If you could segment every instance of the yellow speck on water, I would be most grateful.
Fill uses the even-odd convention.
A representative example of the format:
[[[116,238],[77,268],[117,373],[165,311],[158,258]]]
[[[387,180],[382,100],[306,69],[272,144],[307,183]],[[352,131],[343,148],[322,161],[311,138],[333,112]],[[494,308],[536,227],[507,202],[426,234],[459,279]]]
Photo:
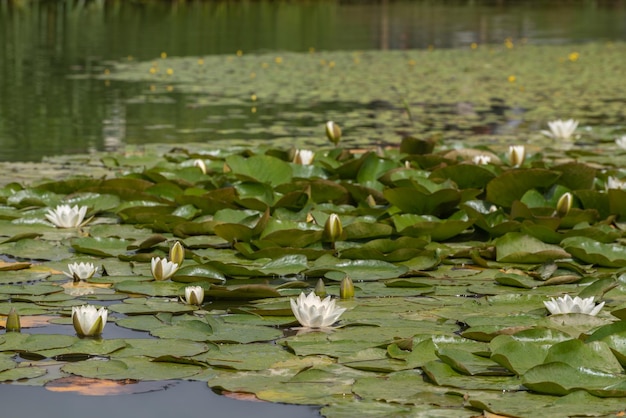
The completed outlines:
[[[330,61],[328,64],[329,68],[334,68],[336,64],[335,63],[334,61]]]
[[[159,70],[155,67],[151,67],[149,71],[152,74],[156,74],[158,71]]]
[[[166,71],[167,75],[172,75],[174,74],[174,70],[170,68],[169,67]]]
[[[577,52],[573,52],[568,55],[568,59],[572,62],[574,62],[578,60],[580,56],[581,55]]]
[[[256,105],[255,107],[254,105],[251,109],[251,113],[256,113],[257,111]]]
[[[237,56],[240,57],[243,55],[243,51],[241,50],[237,50],[236,53]]]
[[[281,64],[283,60],[282,61],[282,57],[278,56],[280,57],[276,57],[275,60],[276,64]]]
[[[172,92],[174,89],[174,87],[170,85],[169,84],[166,88],[166,89],[168,92]]]
[[[107,75],[111,74],[110,73],[110,71],[108,68],[104,70],[104,74]]]
[[[511,38],[506,38],[504,44],[506,48],[511,49],[515,46],[514,45],[513,42]]]
[[[265,69],[269,67],[269,64],[265,62],[264,61],[261,65],[261,67]]]
[[[354,57],[353,60],[354,64],[358,64],[357,65],[361,62],[360,61],[358,57]]]
[[[516,76],[514,75],[510,75],[508,76],[508,80],[510,83],[514,83],[516,80]]]
[[[408,61],[409,66],[413,67],[414,66],[416,65],[416,61],[412,59]]]
[[[201,57],[200,60],[199,58],[197,62],[198,64],[199,65],[203,65],[204,63],[204,61]]]
[[[258,100],[257,99],[257,95],[256,94],[252,94],[251,96],[251,100],[254,101]]]
[[[165,59],[167,58],[167,54],[166,52],[162,52],[160,55],[161,59]]]
[[[250,74],[250,78],[252,79],[256,78],[256,74],[255,72],[251,72]]]
[[[472,50],[473,48],[474,50],[478,48],[478,44],[476,42],[473,42],[473,44],[472,42],[470,46]]]

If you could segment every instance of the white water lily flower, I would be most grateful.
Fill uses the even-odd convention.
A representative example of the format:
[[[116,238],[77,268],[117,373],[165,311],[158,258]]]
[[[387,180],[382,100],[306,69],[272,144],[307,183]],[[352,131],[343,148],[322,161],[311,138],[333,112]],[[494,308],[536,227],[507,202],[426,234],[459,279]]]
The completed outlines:
[[[164,258],[162,259],[158,257],[153,257],[151,261],[151,272],[153,276],[156,280],[167,280],[178,270],[179,264],[168,261]]]
[[[295,151],[293,162],[297,164],[306,165],[310,165],[312,162],[315,154],[313,151],[307,150],[299,150],[299,149]]]
[[[335,302],[329,295],[323,300],[312,291],[306,297],[303,291],[296,300],[290,298],[291,308],[297,320],[303,327],[310,328],[327,328],[337,321],[340,316],[347,309],[335,306]]]
[[[619,179],[615,177],[609,176],[607,179],[605,186],[606,190],[613,189],[622,189],[622,190],[626,189],[626,182],[622,181]]]
[[[491,157],[487,155],[475,155],[472,160],[474,164],[479,165],[486,165],[490,163],[491,161]]]
[[[568,295],[555,299],[551,297],[551,301],[544,301],[543,303],[552,315],[575,313],[579,313],[594,316],[601,310],[605,303],[604,301],[596,305],[594,302],[594,297],[591,297],[583,299],[577,296],[573,299]]]
[[[201,305],[204,299],[204,289],[200,286],[186,286],[185,289],[185,303],[192,305]]]
[[[47,219],[57,227],[68,228],[79,227],[82,223],[87,211],[88,207],[84,206],[78,207],[78,205],[71,207],[68,205],[59,205],[54,209],[49,209],[47,214],[45,215]]]
[[[615,142],[618,147],[624,149],[626,149],[626,135],[625,135],[616,139]]]
[[[98,270],[93,263],[86,263],[82,262],[78,263],[68,264],[69,273],[64,271],[63,273],[67,276],[77,281],[82,280],[87,280],[93,276]]]
[[[91,305],[84,305],[79,307],[72,307],[72,319],[75,330],[79,336],[97,336],[101,334],[106,323],[108,314],[107,308],[103,307],[98,308]]]
[[[544,130],[540,132],[551,138],[556,139],[560,139],[567,140],[571,138],[578,125],[578,121],[571,119],[565,121],[560,119],[558,120],[548,122],[549,130],[550,131]]]

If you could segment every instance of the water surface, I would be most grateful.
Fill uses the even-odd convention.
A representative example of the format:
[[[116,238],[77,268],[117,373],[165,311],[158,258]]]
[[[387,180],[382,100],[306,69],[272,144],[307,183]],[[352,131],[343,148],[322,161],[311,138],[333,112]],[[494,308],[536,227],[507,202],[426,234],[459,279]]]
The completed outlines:
[[[507,40],[531,43],[570,43],[626,40],[626,5],[619,1],[553,1],[546,5],[531,1],[399,1],[353,2],[332,1],[304,2],[259,1],[251,2],[195,2],[188,4],[161,2],[154,4],[119,1],[98,1],[76,2],[67,0],[46,2],[0,2],[0,161],[40,161],[44,156],[83,153],[95,150],[114,149],[121,144],[140,144],[154,142],[191,142],[224,139],[220,132],[245,125],[251,117],[247,109],[234,109],[228,106],[212,106],[211,113],[191,107],[185,95],[172,92],[160,103],[138,103],[131,101],[150,87],[139,83],[109,83],[92,76],[102,74],[115,60],[157,60],[163,52],[171,56],[198,56],[275,51],[308,51],[447,48],[468,48],[473,44],[501,44]],[[326,109],[304,109],[300,123],[304,132],[316,132],[325,119]],[[349,109],[349,104],[336,103],[333,110],[339,117]],[[280,117],[283,108],[277,108],[268,116]]]

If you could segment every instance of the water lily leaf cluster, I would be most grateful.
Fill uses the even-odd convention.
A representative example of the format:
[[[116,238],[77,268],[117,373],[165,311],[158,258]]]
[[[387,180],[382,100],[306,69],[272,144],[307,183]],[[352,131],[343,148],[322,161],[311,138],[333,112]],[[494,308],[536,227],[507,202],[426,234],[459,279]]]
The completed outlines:
[[[218,391],[244,392],[266,401],[320,406],[325,416],[418,415],[437,410],[457,416],[474,416],[481,411],[508,416],[531,416],[539,407],[562,414],[619,414],[626,394],[626,292],[623,189],[607,188],[609,176],[622,179],[624,172],[610,156],[620,152],[612,142],[591,147],[579,142],[565,149],[527,145],[525,159],[513,167],[503,145],[452,148],[447,144],[408,138],[395,146],[352,149],[342,143],[313,148],[314,158],[306,165],[294,161],[295,149],[270,146],[212,148],[209,144],[155,148],[106,156],[101,164],[112,168],[106,176],[81,176],[8,184],[0,188],[0,316],[15,310],[21,317],[21,331],[0,334],[0,380],[45,385],[70,375],[113,380],[198,380]],[[289,301],[313,290],[319,282],[342,311],[339,321],[320,330],[300,329]],[[87,304],[107,307],[109,314],[101,338],[78,338],[72,328],[71,309]],[[591,315],[577,313],[550,315],[543,302],[566,295],[605,303]],[[45,219],[49,210],[61,204],[86,208],[86,224],[59,229]],[[152,263],[176,257],[178,267],[170,277],[154,280]],[[66,271],[75,263],[93,264],[93,274],[69,278]],[[202,303],[186,303],[187,286],[200,286],[205,297]],[[341,282],[349,276],[354,285],[354,298],[339,299]],[[571,193],[571,208],[556,210],[564,194]],[[486,165],[474,162],[476,154],[491,155]],[[171,250],[177,241],[183,249]]]

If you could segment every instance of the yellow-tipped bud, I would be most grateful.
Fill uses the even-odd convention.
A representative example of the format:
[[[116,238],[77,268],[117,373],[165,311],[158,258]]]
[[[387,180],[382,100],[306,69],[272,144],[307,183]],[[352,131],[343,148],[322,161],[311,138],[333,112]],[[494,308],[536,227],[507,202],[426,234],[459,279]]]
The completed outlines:
[[[560,197],[557,203],[556,208],[555,215],[559,217],[563,217],[567,215],[572,206],[573,201],[573,197],[571,193],[567,192]]]
[[[352,280],[349,276],[345,276],[340,285],[340,298],[343,299],[350,299],[354,298],[355,294],[355,292],[354,285]]]
[[[332,121],[328,121],[325,126],[327,138],[336,145],[338,144],[341,138],[342,134],[341,128],[337,124]]]
[[[6,329],[6,332],[21,332],[21,327],[19,314],[16,312],[14,308],[11,308],[7,317],[5,329]]]
[[[325,298],[327,294],[325,285],[324,280],[320,278],[316,284],[314,291],[316,295],[320,297],[321,298]]]
[[[337,215],[333,213],[329,217],[326,222],[324,228],[324,236],[326,240],[333,243],[340,239],[343,233],[342,223]]]
[[[522,145],[515,146],[510,146],[508,155],[511,166],[516,167],[520,167],[523,163],[525,159],[525,147]]]
[[[169,258],[171,262],[178,264],[179,268],[181,266],[185,258],[185,250],[183,246],[181,245],[179,241],[176,241],[171,247],[169,251]]]

